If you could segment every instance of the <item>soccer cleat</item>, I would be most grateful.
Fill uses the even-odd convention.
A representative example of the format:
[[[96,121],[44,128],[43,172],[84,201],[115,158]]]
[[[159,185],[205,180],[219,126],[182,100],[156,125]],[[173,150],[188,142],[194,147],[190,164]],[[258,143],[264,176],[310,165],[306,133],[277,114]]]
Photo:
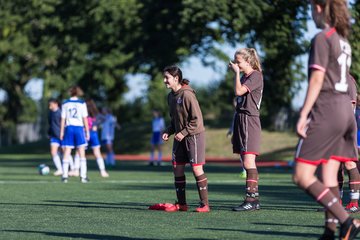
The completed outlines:
[[[358,202],[350,202],[345,208],[346,211],[350,213],[355,213],[359,211],[360,209],[358,205]]]
[[[231,210],[236,211],[249,211],[258,210],[260,209],[260,205],[258,200],[254,200],[256,201],[249,202],[245,201],[240,205],[237,207],[235,207]]]
[[[169,212],[183,211],[187,211],[188,210],[188,206],[185,204],[181,204],[175,203],[175,204],[165,208],[164,211]]]
[[[61,178],[61,181],[64,183],[68,183],[68,178]]]
[[[80,175],[79,172],[79,170],[73,170],[69,171],[68,175],[70,176],[77,177]]]
[[[158,165],[156,166],[162,166],[164,164],[160,161],[159,160],[156,164]]]
[[[200,203],[200,204],[195,210],[195,212],[210,212],[210,208],[209,205],[206,205],[202,203]]]
[[[356,235],[360,232],[360,228],[359,224],[360,224],[358,221],[353,219],[354,218],[349,217],[344,223],[340,225],[340,229],[339,238],[341,240],[350,240],[355,239]],[[356,225],[354,222],[354,221],[357,223]]]
[[[81,183],[88,183],[89,181],[89,179],[87,178],[80,178]]]
[[[326,226],[324,232],[319,239],[320,240],[335,240],[335,232],[329,228],[327,227]]]
[[[335,235],[334,234],[332,235],[328,235],[324,234],[318,239],[321,240],[335,240]]]
[[[53,175],[56,176],[62,176],[63,174],[64,173],[60,170],[56,170],[58,171],[55,171]]]
[[[109,176],[109,174],[104,170],[100,172],[101,177],[106,178],[110,177]]]

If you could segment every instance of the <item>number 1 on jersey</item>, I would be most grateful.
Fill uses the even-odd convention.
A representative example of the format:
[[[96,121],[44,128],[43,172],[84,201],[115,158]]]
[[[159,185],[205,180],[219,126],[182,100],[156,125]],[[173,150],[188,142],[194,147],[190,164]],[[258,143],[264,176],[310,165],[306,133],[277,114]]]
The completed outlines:
[[[340,66],[341,73],[341,77],[340,82],[336,83],[335,86],[335,90],[339,91],[340,92],[346,92],[348,88],[347,79],[346,77],[347,69],[350,68],[351,64],[351,49],[350,45],[346,42],[342,40],[340,40],[340,47],[342,52],[341,53],[337,60]]]

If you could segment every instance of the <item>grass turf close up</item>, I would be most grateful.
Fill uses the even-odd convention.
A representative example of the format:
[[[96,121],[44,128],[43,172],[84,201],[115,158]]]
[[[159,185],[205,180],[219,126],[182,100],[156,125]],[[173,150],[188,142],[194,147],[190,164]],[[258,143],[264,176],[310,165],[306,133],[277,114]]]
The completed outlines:
[[[176,201],[171,167],[168,163],[161,167],[148,167],[145,162],[118,162],[117,166],[109,171],[111,178],[105,179],[100,177],[94,160],[88,160],[90,183],[81,184],[78,178],[71,178],[67,184],[61,183],[59,177],[38,175],[36,167],[41,163],[47,163],[54,170],[47,155],[0,155],[0,217],[0,239],[197,239],[317,239],[322,230],[323,213],[317,212],[317,205],[291,183],[291,168],[260,168],[260,187],[261,211],[241,213],[231,211],[232,207],[242,202],[244,189],[244,179],[239,178],[237,167],[218,164],[207,164],[205,168],[209,181],[209,196],[211,207],[211,213],[179,212],[171,213],[147,210],[148,206],[156,203]],[[194,179],[189,168],[187,174],[187,197],[191,211],[197,206],[198,198]]]

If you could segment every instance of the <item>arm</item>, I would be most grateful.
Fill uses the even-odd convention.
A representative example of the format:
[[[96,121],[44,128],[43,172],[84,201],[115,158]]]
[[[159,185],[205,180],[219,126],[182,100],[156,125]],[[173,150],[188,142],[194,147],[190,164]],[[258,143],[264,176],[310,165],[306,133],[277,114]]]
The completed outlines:
[[[194,133],[202,123],[202,115],[200,107],[194,93],[185,93],[184,96],[184,100],[183,98],[185,108],[188,112],[189,120],[187,124],[185,126],[175,137],[178,141],[180,141],[185,137],[190,134],[190,135]]]
[[[64,134],[65,122],[65,118],[61,118],[60,131],[60,140],[63,140]]]
[[[311,72],[309,84],[307,91],[307,94],[303,105],[297,125],[297,132],[301,137],[306,138],[306,131],[307,125],[308,123],[307,118],[314,104],[318,97],[323,84],[325,73],[325,72],[317,70],[314,70]]]
[[[241,96],[245,94],[249,90],[246,87],[241,84],[240,77],[240,70],[237,64],[234,63],[230,61],[229,64],[229,68],[233,71],[235,76],[234,77],[234,91],[236,96]]]
[[[89,128],[88,120],[87,117],[83,117],[83,121],[85,130],[86,138],[87,141],[90,139]]]

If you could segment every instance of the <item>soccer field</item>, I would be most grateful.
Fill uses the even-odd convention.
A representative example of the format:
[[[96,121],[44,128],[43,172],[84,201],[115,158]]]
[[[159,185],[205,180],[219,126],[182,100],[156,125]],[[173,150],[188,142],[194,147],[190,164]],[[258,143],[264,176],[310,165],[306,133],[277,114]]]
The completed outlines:
[[[46,163],[52,166],[46,155],[17,155],[0,155],[0,239],[197,239],[317,239],[322,231],[323,213],[316,211],[318,207],[312,200],[295,187],[291,181],[291,168],[260,168],[260,187],[261,210],[247,213],[232,212],[230,208],[242,202],[245,181],[238,176],[238,167],[213,163],[205,166],[209,181],[209,195],[211,207],[211,213],[179,212],[171,213],[147,210],[148,206],[156,203],[165,202],[173,203],[176,197],[173,185],[173,180],[170,163],[160,167],[148,167],[145,162],[119,162],[115,169],[109,170],[110,178],[104,179],[98,174],[94,160],[88,160],[90,183],[84,184],[80,183],[78,178],[71,178],[67,184],[61,183],[59,177],[38,175],[36,167],[41,163]],[[191,211],[198,205],[198,197],[193,176],[188,168],[187,175],[187,196]]]

